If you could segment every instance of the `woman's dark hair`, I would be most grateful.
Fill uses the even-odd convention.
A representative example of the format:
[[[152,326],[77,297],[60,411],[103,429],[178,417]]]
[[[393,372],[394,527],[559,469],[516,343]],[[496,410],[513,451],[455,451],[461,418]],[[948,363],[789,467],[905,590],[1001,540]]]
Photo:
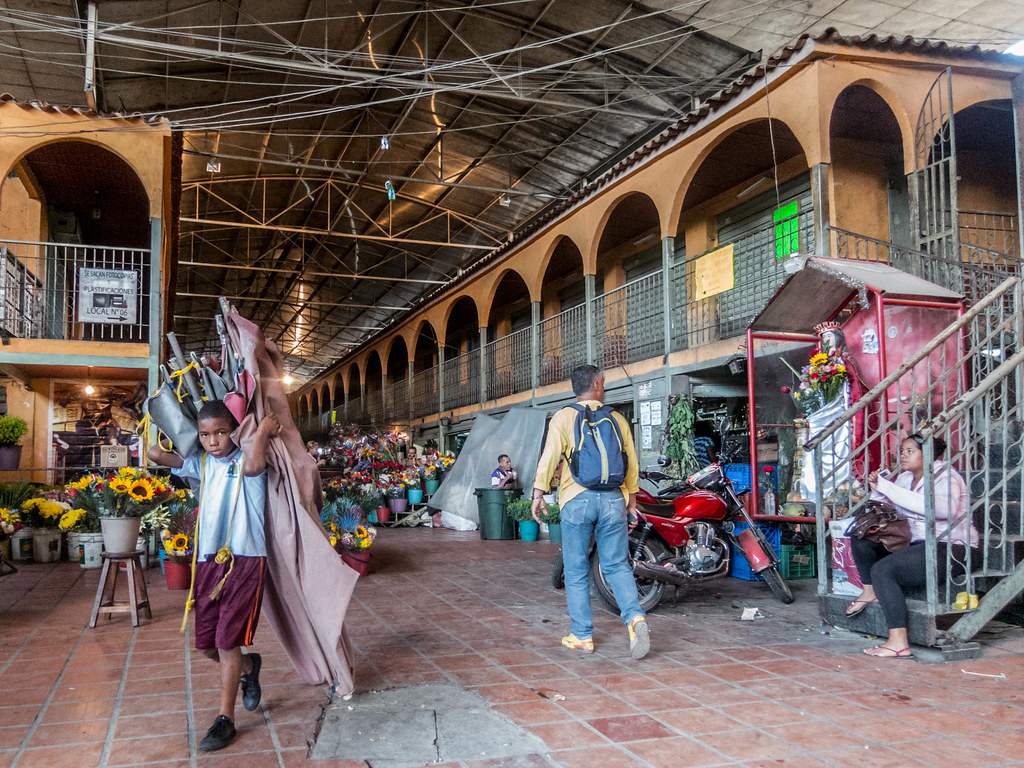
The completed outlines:
[[[237,420],[222,400],[212,400],[203,404],[198,413],[197,421],[221,418],[226,419],[233,430],[239,426]]]
[[[943,457],[947,446],[945,441],[938,437],[933,437],[934,459],[939,459]],[[918,446],[922,448],[925,441],[924,437],[918,433],[907,434],[906,439],[912,439]]]

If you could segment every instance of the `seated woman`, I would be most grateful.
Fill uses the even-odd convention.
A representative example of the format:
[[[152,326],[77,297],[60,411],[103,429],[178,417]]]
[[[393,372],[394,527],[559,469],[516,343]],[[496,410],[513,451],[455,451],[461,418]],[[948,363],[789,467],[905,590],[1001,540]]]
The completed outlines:
[[[863,592],[847,607],[846,616],[856,616],[872,602],[880,602],[889,629],[888,640],[863,652],[869,655],[884,658],[911,658],[907,631],[908,617],[904,589],[924,586],[926,582],[925,545],[924,457],[921,449],[925,438],[913,433],[902,441],[900,455],[901,472],[894,482],[879,477],[877,471],[870,474],[868,481],[873,491],[871,498],[888,501],[910,523],[911,545],[891,554],[883,545],[851,536],[851,550],[863,584]],[[935,459],[933,464],[935,517],[937,540],[936,551],[940,582],[949,575],[955,578],[964,575],[966,547],[977,548],[978,533],[967,515],[967,494],[964,478],[941,459],[946,447],[943,440],[934,438]],[[952,546],[953,573],[947,574],[947,549]]]

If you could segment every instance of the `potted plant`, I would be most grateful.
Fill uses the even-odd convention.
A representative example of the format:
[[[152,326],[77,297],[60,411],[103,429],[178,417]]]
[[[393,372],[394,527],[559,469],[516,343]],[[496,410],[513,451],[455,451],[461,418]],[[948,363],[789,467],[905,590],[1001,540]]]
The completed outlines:
[[[408,503],[406,495],[406,485],[402,482],[398,481],[390,484],[387,488],[386,494],[388,498],[388,504],[392,512],[398,514],[406,511]]]
[[[105,551],[113,553],[133,552],[137,550],[141,517],[168,501],[174,496],[174,490],[159,477],[149,475],[146,471],[126,466],[115,473],[105,476],[90,474],[65,486],[65,490],[75,505],[96,513],[100,520]]]
[[[24,561],[31,560],[32,554],[32,533],[27,529],[21,515],[21,510],[23,503],[35,495],[35,488],[32,484],[25,482],[18,483],[0,484],[0,522],[0,543],[4,542],[5,536],[2,532],[2,528],[11,528],[6,534],[6,538],[10,538],[11,560],[16,561]]]
[[[331,544],[347,564],[363,576],[368,575],[369,549],[376,536],[376,529],[366,523],[365,516],[352,505],[339,501],[325,505],[321,513],[321,521],[327,532]]]
[[[547,503],[541,514],[541,519],[548,527],[549,540],[554,543],[561,543],[562,539],[560,525],[560,507],[556,504]]]
[[[10,559],[3,550],[7,545],[8,540],[23,527],[20,518],[20,513],[16,510],[12,510],[6,507],[0,507],[0,561]]]
[[[413,504],[418,504],[422,502],[423,492],[420,486],[420,478],[417,470],[408,470],[403,476],[403,482],[408,491],[408,501]]]
[[[185,590],[191,586],[191,566],[194,554],[196,525],[196,518],[198,511],[198,502],[190,490],[176,490],[172,500],[168,502],[165,508],[166,522],[160,533],[161,545],[160,555],[168,590]]]
[[[20,464],[22,448],[19,442],[27,429],[27,424],[25,420],[17,416],[5,415],[0,417],[0,470],[17,470]]]
[[[21,512],[22,521],[26,527],[33,529],[32,540],[32,559],[37,562],[55,562],[60,559],[61,541],[60,521],[62,516],[72,508],[66,503],[40,497],[33,497],[22,503]]]
[[[60,530],[66,532],[68,537],[68,552],[69,560],[73,562],[77,561],[82,568],[94,568],[100,566],[101,539],[99,518],[93,513],[81,507],[69,509],[64,512],[58,521]]]
[[[518,522],[520,538],[524,541],[537,541],[539,534],[539,524],[532,517],[532,501],[529,496],[508,501],[506,508],[506,513],[509,517]]]

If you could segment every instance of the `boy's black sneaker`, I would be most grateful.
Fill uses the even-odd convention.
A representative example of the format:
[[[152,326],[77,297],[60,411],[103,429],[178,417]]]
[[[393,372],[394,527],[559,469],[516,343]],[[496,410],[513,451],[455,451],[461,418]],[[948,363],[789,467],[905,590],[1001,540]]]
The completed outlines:
[[[252,660],[252,668],[251,672],[241,675],[241,685],[243,706],[249,711],[253,711],[258,708],[261,700],[261,687],[259,681],[259,676],[261,665],[261,655],[257,653],[251,653],[246,655]]]
[[[205,751],[216,751],[228,746],[236,733],[234,725],[231,719],[223,715],[218,715],[206,735],[198,745],[199,749]]]

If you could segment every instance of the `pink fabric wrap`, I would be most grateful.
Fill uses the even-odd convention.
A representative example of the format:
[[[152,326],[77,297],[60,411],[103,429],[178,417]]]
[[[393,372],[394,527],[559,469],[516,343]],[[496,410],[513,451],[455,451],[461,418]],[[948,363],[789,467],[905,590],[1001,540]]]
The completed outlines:
[[[284,375],[281,354],[274,343],[265,339],[257,326],[236,314],[228,314],[225,319],[232,347],[242,358],[245,369],[256,376],[255,388],[245,416],[236,434],[243,448],[251,440],[259,422],[268,411],[276,414],[282,426],[280,436],[271,439],[268,450],[268,479],[266,519],[268,582],[262,608],[299,676],[309,684],[337,682],[337,692],[347,694],[353,691],[353,653],[344,628],[344,617],[359,575],[344,563],[332,547],[318,517],[323,500],[317,463],[310,461],[300,435],[292,419],[282,381]]]

